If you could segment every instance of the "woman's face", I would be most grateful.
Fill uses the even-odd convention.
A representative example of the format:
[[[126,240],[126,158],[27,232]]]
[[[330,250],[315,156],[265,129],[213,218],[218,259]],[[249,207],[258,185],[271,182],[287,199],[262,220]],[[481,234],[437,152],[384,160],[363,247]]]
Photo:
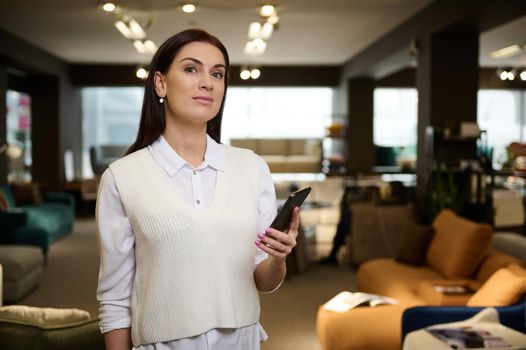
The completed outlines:
[[[211,44],[203,42],[191,42],[180,49],[166,74],[156,72],[155,81],[156,93],[160,96],[165,98],[165,109],[167,118],[172,118],[176,121],[197,125],[205,123],[218,114],[225,91],[225,60],[220,50]]]

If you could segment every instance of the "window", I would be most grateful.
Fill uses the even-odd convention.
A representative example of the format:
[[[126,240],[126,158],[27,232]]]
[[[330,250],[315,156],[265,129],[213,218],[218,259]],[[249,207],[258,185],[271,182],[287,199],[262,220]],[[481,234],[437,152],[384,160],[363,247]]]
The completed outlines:
[[[223,116],[222,135],[223,142],[228,143],[231,138],[275,138],[286,137],[291,138],[314,137],[323,137],[325,133],[325,127],[329,122],[332,114],[333,100],[333,90],[329,88],[255,88],[229,87]]]
[[[525,111],[526,96],[525,92],[510,90],[492,90],[486,89],[478,91],[478,106],[477,117],[479,128],[487,131],[487,139],[489,147],[493,148],[493,165],[495,169],[501,169],[503,163],[507,161],[506,146],[513,142],[524,142],[526,138]]]
[[[32,163],[31,138],[31,99],[28,94],[11,90],[7,90],[6,96],[7,118],[7,143],[9,147],[7,151],[8,161],[8,181],[16,180],[31,181],[31,167]]]
[[[232,137],[254,137],[271,138],[288,137],[292,138],[309,137],[324,137],[325,127],[329,122],[332,113],[333,99],[333,90],[329,88],[251,88],[229,87],[222,123],[222,141],[228,143]],[[83,177],[88,178],[93,176],[89,159],[89,147],[96,145],[130,145],[135,139],[139,124],[144,88],[110,88],[94,87],[82,89],[83,137]]]
[[[404,147],[408,146],[415,147],[417,140],[417,105],[418,101],[417,90],[412,88],[378,88],[374,90],[374,122],[373,126],[374,134],[374,144],[379,146]]]
[[[375,164],[380,165],[392,165],[401,164],[408,167],[415,167],[416,155],[418,110],[418,94],[416,89],[412,88],[376,88],[374,92],[373,140],[376,147]]]
[[[91,165],[89,158],[89,151],[90,147],[98,145],[131,145],[135,140],[138,128],[144,90],[143,88],[135,87],[115,88],[91,87],[82,89],[83,137],[83,178],[89,178],[93,176]]]

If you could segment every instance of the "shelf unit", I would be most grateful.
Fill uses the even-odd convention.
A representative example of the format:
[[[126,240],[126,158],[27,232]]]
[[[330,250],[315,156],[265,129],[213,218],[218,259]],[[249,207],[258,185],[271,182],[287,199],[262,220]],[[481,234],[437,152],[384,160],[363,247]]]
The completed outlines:
[[[344,175],[347,173],[348,153],[347,140],[348,136],[347,129],[347,117],[344,115],[335,114],[331,118],[326,129],[326,134],[323,140],[323,149],[322,170],[327,176],[336,175]]]

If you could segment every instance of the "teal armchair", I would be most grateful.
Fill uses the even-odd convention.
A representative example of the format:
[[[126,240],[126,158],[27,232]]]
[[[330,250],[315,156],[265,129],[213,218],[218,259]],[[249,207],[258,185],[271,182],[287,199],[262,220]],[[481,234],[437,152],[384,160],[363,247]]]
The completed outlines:
[[[39,246],[46,257],[51,243],[72,231],[74,222],[75,211],[74,196],[68,193],[49,192],[42,203],[35,204],[17,205],[10,185],[2,185],[0,189],[9,207],[0,211],[0,244],[19,244]]]

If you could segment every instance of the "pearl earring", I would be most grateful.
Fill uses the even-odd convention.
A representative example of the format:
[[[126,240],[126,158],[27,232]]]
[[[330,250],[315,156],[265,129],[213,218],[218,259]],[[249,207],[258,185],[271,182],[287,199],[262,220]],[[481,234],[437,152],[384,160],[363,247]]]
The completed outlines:
[[[161,97],[160,99],[159,97],[159,103],[162,104],[163,104],[164,100],[165,99]]]

